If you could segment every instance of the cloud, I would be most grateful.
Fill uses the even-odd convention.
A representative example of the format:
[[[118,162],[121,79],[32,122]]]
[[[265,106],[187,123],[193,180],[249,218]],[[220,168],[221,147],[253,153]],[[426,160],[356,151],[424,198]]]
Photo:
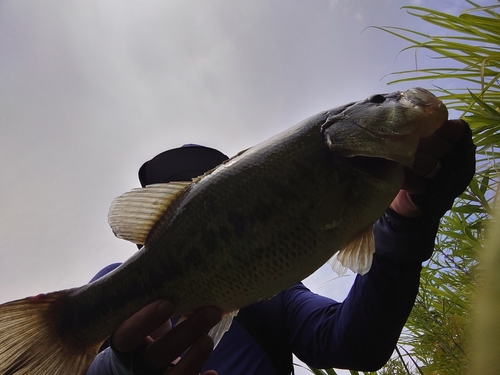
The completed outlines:
[[[124,260],[134,252],[134,246],[114,238],[106,222],[107,209],[114,197],[138,185],[137,170],[142,163],[163,150],[186,143],[201,143],[218,148],[230,155],[255,144],[317,112],[388,89],[380,79],[385,73],[394,70],[394,57],[402,47],[387,35],[374,30],[361,32],[366,26],[407,22],[396,1],[382,11],[369,0],[359,0],[365,17],[354,23],[345,14],[349,2],[321,1],[189,1],[181,0],[137,2],[133,1],[73,2],[47,1],[42,3],[9,0],[2,2],[0,16],[0,124],[2,135],[0,139],[0,254],[1,258],[0,297],[1,301],[85,283],[102,267],[111,262]]]
[[[354,18],[357,19],[355,20],[359,22],[364,20],[364,16],[360,13],[356,13],[354,16]]]
[[[4,0],[0,6],[0,147],[0,302],[84,284],[101,268],[111,263],[124,260],[135,252],[135,246],[115,238],[107,223],[107,211],[113,198],[138,185],[137,170],[141,164],[161,151],[187,143],[200,143],[218,148],[230,155],[259,142],[317,112],[380,92],[392,91],[406,86],[387,87],[382,77],[398,68],[412,66],[414,56],[394,58],[405,44],[379,31],[365,28],[371,25],[413,26],[411,18],[400,10],[400,1],[391,0],[383,7],[371,0],[342,1],[264,0],[180,0],[136,2],[131,0],[90,2],[85,0],[30,2],[19,0]],[[348,291],[352,277],[330,281],[334,276],[327,266],[305,282],[320,293],[342,299]]]

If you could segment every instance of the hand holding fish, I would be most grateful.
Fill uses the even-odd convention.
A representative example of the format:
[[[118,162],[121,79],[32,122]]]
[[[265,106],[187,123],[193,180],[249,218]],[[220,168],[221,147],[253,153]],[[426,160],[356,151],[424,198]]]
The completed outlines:
[[[111,338],[111,346],[116,356],[120,360],[121,364],[134,374],[142,374],[197,375],[214,348],[212,339],[206,335],[209,329],[219,322],[221,318],[221,313],[218,309],[210,307],[203,308],[197,311],[189,318],[172,329],[170,320],[173,310],[173,306],[169,301],[159,300],[148,305],[122,323],[113,334]],[[207,371],[202,375],[216,375],[216,371]],[[189,349],[183,358],[179,359],[180,354]],[[175,366],[170,365],[175,362]]]
[[[475,161],[474,154],[475,148],[472,142],[472,133],[466,122],[461,120],[447,120],[433,135],[421,139],[416,153],[413,168],[405,170],[405,181],[403,187],[390,206],[395,211],[402,216],[415,217],[431,214],[440,217],[450,208],[454,198],[463,192],[474,174]]]
[[[421,220],[417,236],[424,232],[432,245],[441,217],[463,191],[474,174],[474,149],[470,129],[460,122],[446,121],[448,113],[444,103],[423,88],[413,88],[406,91],[376,95],[319,113],[217,166],[193,168],[200,171],[191,181],[169,178],[121,195],[112,202],[108,219],[116,236],[143,246],[141,250],[120,266],[91,284],[0,304],[0,375],[84,374],[90,364],[102,364],[99,348],[109,336],[115,351],[105,350],[125,373],[183,375],[198,374],[214,346],[205,333],[220,320],[222,313],[202,306],[217,306],[225,315],[214,337],[215,343],[229,327],[238,309],[275,295],[308,276],[334,254],[338,262],[357,273],[366,274],[370,270],[375,249],[374,225],[397,195],[393,208],[411,199],[429,220]],[[170,316],[191,316],[172,330],[168,324]],[[173,368],[169,365],[190,347],[187,353]],[[175,306],[158,300],[159,297],[175,301]],[[405,241],[411,239],[412,233],[401,234]],[[417,254],[417,260],[427,259],[427,254]],[[377,248],[378,257],[390,256]],[[399,192],[404,181],[405,194]],[[203,375],[215,375],[212,370]],[[162,325],[164,332],[156,331]]]

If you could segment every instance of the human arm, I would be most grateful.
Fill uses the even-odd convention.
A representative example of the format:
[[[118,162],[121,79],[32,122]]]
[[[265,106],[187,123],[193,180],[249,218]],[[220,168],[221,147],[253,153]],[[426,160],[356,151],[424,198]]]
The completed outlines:
[[[287,323],[289,329],[292,349],[299,359],[311,366],[319,368],[347,368],[360,371],[374,371],[383,366],[392,353],[405,322],[411,310],[418,290],[421,265],[419,261],[403,263],[379,255],[376,250],[371,270],[364,276],[358,275],[346,299],[341,304],[328,298],[314,294],[301,284],[287,290],[284,296],[285,300]],[[394,223],[391,217],[394,213],[386,213],[376,228],[376,236],[382,235],[390,243],[381,245],[377,240],[377,249],[384,245],[397,246],[406,253],[422,246],[418,230],[413,230],[414,236],[408,236],[407,230],[411,230],[411,221],[404,220],[400,229],[391,227]],[[394,236],[395,230],[399,234]],[[387,232],[392,235],[386,237]],[[409,242],[411,247],[406,247]]]
[[[435,135],[421,142],[413,170],[407,170],[405,184],[391,206],[374,227],[376,247],[372,268],[366,275],[357,277],[348,297],[340,304],[326,298],[314,295],[302,286],[297,286],[287,291],[287,322],[294,352],[306,363],[315,367],[334,367],[368,371],[377,370],[388,360],[393,351],[400,333],[411,310],[418,290],[421,264],[431,256],[440,218],[451,206],[455,198],[465,189],[473,175],[475,163],[474,148],[469,127],[460,120],[447,121]],[[436,169],[437,160],[442,166],[433,177],[431,172]]]

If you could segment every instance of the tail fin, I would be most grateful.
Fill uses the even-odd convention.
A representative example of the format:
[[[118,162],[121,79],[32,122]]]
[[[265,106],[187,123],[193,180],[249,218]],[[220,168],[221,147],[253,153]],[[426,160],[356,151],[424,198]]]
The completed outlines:
[[[0,305],[0,375],[66,375],[70,374],[83,375],[96,355],[100,344],[78,353],[74,348],[68,348],[57,334],[49,312],[49,306],[55,301],[67,295],[72,290],[66,290],[10,302]]]

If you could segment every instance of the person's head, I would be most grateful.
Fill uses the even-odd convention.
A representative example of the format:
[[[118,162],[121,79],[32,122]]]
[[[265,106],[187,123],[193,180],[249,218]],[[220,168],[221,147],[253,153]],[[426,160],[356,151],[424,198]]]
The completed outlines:
[[[229,158],[219,151],[208,147],[192,144],[186,144],[179,148],[172,149],[161,153],[143,164],[139,171],[139,177],[142,187],[153,184],[160,183],[167,183],[173,181],[189,181],[193,178],[201,175],[225,161]]]

